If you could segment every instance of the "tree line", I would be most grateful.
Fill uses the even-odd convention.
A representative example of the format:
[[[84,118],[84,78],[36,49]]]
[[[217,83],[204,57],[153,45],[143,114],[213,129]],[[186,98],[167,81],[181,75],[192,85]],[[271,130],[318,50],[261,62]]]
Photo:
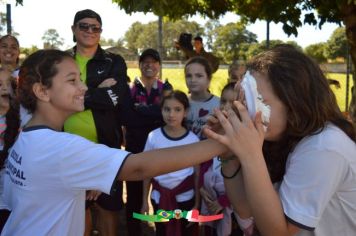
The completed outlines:
[[[182,60],[183,54],[178,51],[174,45],[174,41],[178,40],[180,33],[190,33],[194,36],[199,35],[203,37],[206,50],[213,52],[217,56],[218,56],[223,64],[228,64],[238,60],[247,60],[266,49],[266,41],[257,42],[257,35],[246,28],[246,24],[242,22],[235,22],[222,25],[216,20],[209,20],[205,25],[201,25],[194,21],[188,21],[183,19],[176,21],[163,21],[163,27],[162,58],[165,60]],[[151,47],[158,48],[158,24],[156,20],[145,24],[138,22],[134,22],[126,32],[123,38],[117,40],[111,39],[102,39],[101,45],[105,46],[118,47],[120,52],[125,58],[132,59],[137,57],[143,49]],[[297,42],[293,41],[270,40],[270,47],[282,43],[286,43],[291,44],[316,60],[320,63],[322,63],[339,58],[344,59],[347,53],[347,41],[344,27],[339,27],[333,33],[327,41],[310,45],[303,49]],[[55,30],[49,29],[42,38],[44,42],[57,48],[63,44],[59,35]]]
[[[175,48],[174,41],[178,39],[181,33],[190,33],[194,36],[199,35],[203,37],[206,50],[210,51],[220,58],[222,64],[229,64],[234,61],[241,60],[245,61],[256,55],[266,49],[266,41],[257,42],[257,35],[246,28],[246,23],[242,22],[234,22],[223,25],[217,20],[210,20],[202,26],[195,21],[189,21],[185,19],[175,21],[163,20],[163,27],[162,58],[165,60],[182,60],[183,55]],[[119,53],[125,58],[129,60],[135,60],[142,50],[149,47],[158,48],[158,21],[153,21],[145,24],[138,22],[134,22],[126,32],[124,37],[116,40],[102,38],[100,42],[102,46],[117,48]],[[316,60],[317,62],[322,63],[340,58],[345,58],[347,53],[347,40],[344,27],[338,27],[327,41],[314,44],[308,46],[304,49],[294,41],[290,41],[284,42],[280,40],[270,40],[270,47],[282,43],[286,43],[291,44]],[[60,37],[56,29],[49,29],[44,32],[42,39],[45,47],[52,48],[60,48],[64,43],[64,39]],[[39,49],[35,46],[29,48],[22,48],[22,52],[27,55]],[[0,31],[4,32],[4,26],[0,25]]]

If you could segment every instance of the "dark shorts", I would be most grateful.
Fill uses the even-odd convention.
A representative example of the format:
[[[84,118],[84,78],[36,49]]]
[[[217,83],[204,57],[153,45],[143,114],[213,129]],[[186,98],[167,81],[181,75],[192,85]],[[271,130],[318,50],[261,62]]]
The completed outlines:
[[[124,205],[122,195],[123,186],[123,182],[118,180],[115,184],[115,191],[111,191],[110,195],[103,193],[100,195],[96,201],[86,201],[86,209],[91,206],[94,202],[102,208],[106,210],[113,211],[118,211],[122,209]]]

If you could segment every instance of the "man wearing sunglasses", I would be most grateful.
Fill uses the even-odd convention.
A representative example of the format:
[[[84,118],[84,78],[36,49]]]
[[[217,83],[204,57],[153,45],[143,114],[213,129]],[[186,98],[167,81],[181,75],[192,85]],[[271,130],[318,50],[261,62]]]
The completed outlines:
[[[88,90],[85,95],[85,110],[71,116],[66,122],[64,126],[64,131],[80,135],[94,142],[104,144],[110,147],[116,148],[120,148],[123,140],[121,125],[121,118],[118,114],[124,114],[122,104],[128,104],[130,101],[123,101],[130,98],[129,87],[127,83],[127,67],[124,59],[120,56],[107,52],[100,47],[99,43],[102,30],[102,21],[100,15],[89,9],[76,12],[72,27],[73,39],[76,44],[70,51],[79,66],[81,75],[81,80],[88,86]],[[97,228],[101,235],[105,235],[109,236],[118,234],[118,212],[123,208],[122,191],[122,182],[117,182],[116,188],[111,190],[111,195],[93,191],[87,193],[87,204],[88,208],[95,200],[96,210]],[[86,231],[86,235],[90,235],[91,227],[91,222],[90,211],[87,207]]]

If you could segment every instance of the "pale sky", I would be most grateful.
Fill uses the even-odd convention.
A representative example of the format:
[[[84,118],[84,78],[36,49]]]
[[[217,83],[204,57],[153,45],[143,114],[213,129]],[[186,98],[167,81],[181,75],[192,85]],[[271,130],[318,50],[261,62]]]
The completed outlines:
[[[126,32],[133,22],[138,21],[142,23],[147,23],[158,19],[152,14],[137,13],[128,15],[110,0],[23,0],[24,6],[15,6],[15,0],[5,0],[0,5],[0,12],[6,12],[6,3],[11,3],[12,26],[16,32],[20,34],[18,38],[22,47],[29,47],[36,44],[38,48],[42,48],[43,41],[41,39],[45,31],[51,28],[56,29],[59,34],[65,41],[63,49],[73,46],[71,27],[73,23],[74,16],[77,11],[89,8],[100,14],[103,22],[103,30],[102,37],[116,40],[123,37]],[[293,40],[303,47],[316,43],[326,41],[338,26],[337,24],[325,24],[321,31],[315,26],[306,25],[298,29],[298,37],[289,37],[282,31],[282,24],[270,24],[270,39],[279,39],[283,41]],[[247,27],[248,30],[254,33],[258,36],[258,42],[266,39],[266,21],[259,21]],[[220,18],[220,24],[226,24],[230,22],[235,22],[239,18],[234,14],[230,13]],[[203,25],[206,20],[198,16],[192,19]]]

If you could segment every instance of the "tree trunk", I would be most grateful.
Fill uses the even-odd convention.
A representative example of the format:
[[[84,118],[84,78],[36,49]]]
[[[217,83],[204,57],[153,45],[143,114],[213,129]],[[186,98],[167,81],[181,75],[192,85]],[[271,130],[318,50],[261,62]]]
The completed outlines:
[[[353,87],[351,88],[352,94],[351,98],[351,102],[348,110],[351,118],[355,125],[356,123],[356,71],[355,73],[356,65],[356,5],[353,4],[353,1],[350,2],[352,3],[342,6],[340,10],[343,16],[343,22],[345,26],[347,39],[350,46],[350,51],[351,57],[353,64],[353,71],[352,75],[353,79]]]

